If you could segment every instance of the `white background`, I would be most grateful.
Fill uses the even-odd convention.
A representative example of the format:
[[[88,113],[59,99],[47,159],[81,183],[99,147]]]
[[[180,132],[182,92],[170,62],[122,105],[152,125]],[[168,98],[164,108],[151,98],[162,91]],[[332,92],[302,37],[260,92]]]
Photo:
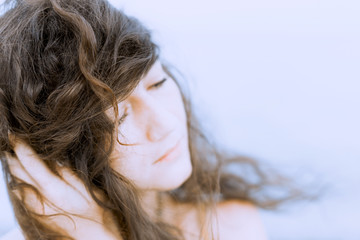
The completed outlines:
[[[137,17],[153,31],[155,38],[162,48],[163,57],[182,71],[189,83],[193,97],[205,125],[221,144],[242,153],[271,163],[280,170],[286,172],[294,169],[318,176],[333,187],[320,202],[296,204],[286,212],[272,212],[262,211],[263,220],[270,238],[276,240],[360,240],[360,234],[360,146],[360,113],[360,2],[356,0],[242,0],[204,1],[127,0],[113,1],[114,5]],[[2,181],[0,187],[0,235],[13,226],[14,222]]]

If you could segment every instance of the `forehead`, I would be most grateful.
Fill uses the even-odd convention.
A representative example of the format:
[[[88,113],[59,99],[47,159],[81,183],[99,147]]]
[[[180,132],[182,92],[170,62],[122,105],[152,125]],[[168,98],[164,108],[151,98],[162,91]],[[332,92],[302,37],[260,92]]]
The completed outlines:
[[[158,59],[152,66],[147,73],[143,76],[142,77],[140,81],[141,82],[147,81],[152,79],[157,78],[165,73],[164,72],[161,62]]]

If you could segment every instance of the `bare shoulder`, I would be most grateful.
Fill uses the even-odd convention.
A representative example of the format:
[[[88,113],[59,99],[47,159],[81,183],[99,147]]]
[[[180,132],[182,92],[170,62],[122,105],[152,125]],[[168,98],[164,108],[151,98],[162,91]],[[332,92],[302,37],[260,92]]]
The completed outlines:
[[[25,239],[22,234],[19,228],[15,228],[13,229],[4,235],[2,236],[0,236],[0,240],[23,240]]]
[[[252,203],[238,200],[230,200],[219,203],[216,208],[217,217],[216,222],[212,226],[218,226],[218,231],[219,239],[223,240],[232,239],[262,240],[266,240],[267,239],[265,230],[258,210],[256,206]]]

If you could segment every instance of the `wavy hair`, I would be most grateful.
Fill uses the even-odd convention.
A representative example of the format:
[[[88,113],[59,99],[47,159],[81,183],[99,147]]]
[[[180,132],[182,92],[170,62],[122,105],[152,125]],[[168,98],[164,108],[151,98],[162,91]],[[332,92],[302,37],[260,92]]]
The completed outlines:
[[[159,57],[159,49],[151,38],[151,34],[140,22],[109,5],[105,0],[20,0],[5,2],[9,8],[0,18],[0,132],[1,160],[11,201],[19,224],[27,239],[55,239],[67,236],[42,224],[40,216],[26,209],[24,200],[16,197],[12,190],[24,191],[28,187],[40,195],[38,189],[11,175],[5,153],[13,153],[9,138],[9,133],[29,144],[52,171],[57,175],[56,164],[68,166],[78,175],[99,205],[113,212],[124,239],[134,240],[173,239],[183,239],[182,233],[177,228],[160,221],[152,221],[140,204],[139,196],[136,189],[132,183],[109,166],[109,157],[114,147],[117,125],[104,112],[111,105],[117,114],[117,102],[124,100],[128,96]],[[175,201],[195,204],[200,209],[214,209],[215,202],[233,199],[249,201],[262,208],[275,208],[279,203],[301,196],[300,191],[288,186],[287,179],[265,172],[258,161],[223,150],[209,140],[192,110],[190,99],[181,91],[186,111],[189,136],[189,145],[193,170],[192,175],[182,186],[167,193]],[[285,189],[286,194],[280,197],[273,196],[267,189],[273,186]],[[109,201],[98,199],[94,193],[94,189],[101,189]],[[173,75],[169,68],[164,67],[168,74]],[[235,167],[242,171],[230,171]]]

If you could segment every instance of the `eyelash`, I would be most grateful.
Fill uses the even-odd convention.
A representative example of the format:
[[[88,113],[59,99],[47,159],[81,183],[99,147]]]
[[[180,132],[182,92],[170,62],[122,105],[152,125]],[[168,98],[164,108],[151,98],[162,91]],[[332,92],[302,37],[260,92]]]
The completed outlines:
[[[127,113],[124,113],[119,120],[119,125],[123,123],[123,122],[128,115]]]
[[[153,88],[157,89],[159,88],[166,82],[167,78],[165,78],[160,81],[151,86],[151,87],[155,87]],[[129,114],[125,112],[121,117],[119,120],[119,126],[122,122],[123,124],[123,122],[128,115]]]
[[[163,84],[167,79],[168,78],[165,78],[163,79],[157,83],[156,83],[151,87],[157,88],[161,87]]]

